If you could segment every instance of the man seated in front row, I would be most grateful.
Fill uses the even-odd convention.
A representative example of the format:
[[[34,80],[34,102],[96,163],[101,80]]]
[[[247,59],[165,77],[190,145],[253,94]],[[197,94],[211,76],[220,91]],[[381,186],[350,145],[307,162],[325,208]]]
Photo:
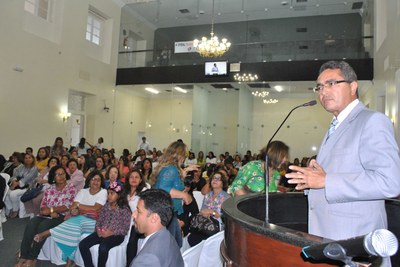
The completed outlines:
[[[159,266],[183,267],[184,265],[183,259],[178,246],[174,238],[166,228],[166,226],[172,218],[173,210],[171,196],[163,190],[157,189],[150,189],[139,193],[140,198],[137,206],[137,210],[132,214],[135,222],[135,228],[137,232],[144,234],[145,238],[139,241],[138,246],[138,251],[130,266],[150,266],[154,267]]]

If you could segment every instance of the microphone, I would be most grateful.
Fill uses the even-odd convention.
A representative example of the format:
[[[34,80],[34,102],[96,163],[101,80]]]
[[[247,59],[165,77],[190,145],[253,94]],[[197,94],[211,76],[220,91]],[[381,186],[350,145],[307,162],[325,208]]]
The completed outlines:
[[[305,107],[309,106],[313,106],[317,104],[317,101],[315,100],[311,100],[313,101],[310,101],[299,106]]]
[[[307,246],[302,249],[302,253],[306,258],[310,258],[316,260],[330,259],[335,260],[339,260],[348,263],[349,258],[358,257],[367,257],[371,256],[388,257],[394,255],[398,249],[398,241],[395,235],[387,229],[378,229],[365,235],[343,240],[335,241],[328,243],[321,244],[313,246]]]
[[[285,118],[278,128],[272,136],[268,142],[267,146],[267,148],[275,136],[281,128],[293,111],[297,109],[297,108],[304,107],[312,106],[316,104],[318,102],[315,100],[313,100],[308,102],[297,106],[292,109]]]

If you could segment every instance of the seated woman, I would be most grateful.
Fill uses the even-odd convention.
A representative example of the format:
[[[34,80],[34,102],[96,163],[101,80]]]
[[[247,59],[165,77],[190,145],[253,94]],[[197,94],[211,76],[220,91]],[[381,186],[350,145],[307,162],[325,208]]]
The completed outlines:
[[[33,218],[34,219],[29,220],[26,226],[20,248],[20,258],[17,262],[16,267],[29,266],[34,266],[35,261],[45,241],[44,237],[38,242],[33,242],[35,236],[39,233],[45,231],[58,225],[64,221],[64,217],[70,206],[71,206],[76,195],[76,190],[74,186],[67,183],[69,176],[63,167],[59,166],[50,169],[48,181],[51,186],[45,190],[43,199],[41,203],[40,211],[40,215]]]
[[[200,213],[201,214],[197,216],[202,216],[207,218],[211,217],[215,219],[219,222],[220,227],[220,231],[224,230],[221,218],[222,212],[221,206],[224,201],[230,197],[226,191],[228,186],[227,178],[223,172],[218,171],[210,176],[209,183],[212,191],[205,195]],[[207,239],[209,236],[202,233],[198,231],[191,231],[191,233],[188,237],[188,241],[191,246],[195,246],[203,240]]]
[[[67,167],[68,165],[68,172],[71,178],[69,182],[70,183],[72,183],[76,188],[79,191],[84,187],[85,183],[85,179],[81,170],[78,169],[78,162],[76,159],[72,158],[68,161]]]
[[[36,159],[36,163],[35,164],[38,170],[38,172],[40,172],[48,165],[49,157],[49,151],[44,147],[40,147],[37,153]]]
[[[141,171],[136,168],[128,173],[128,179],[125,184],[124,188],[127,198],[130,209],[132,213],[136,210],[139,199],[138,194],[143,191],[147,189],[146,184],[143,178]],[[140,234],[136,233],[134,229],[133,223],[129,240],[127,247],[127,266],[129,267],[131,262],[137,253],[137,244]]]
[[[21,167],[24,160],[24,156],[23,154],[18,152],[14,152],[10,157],[8,161],[5,163],[3,168],[0,172],[1,173],[6,173],[10,175],[10,177],[13,177],[14,173],[14,172],[17,168]]]
[[[152,162],[149,158],[145,158],[141,163],[141,171],[143,175],[143,179],[145,183],[148,183],[152,174],[153,170]]]
[[[24,203],[26,213],[35,215],[39,214],[40,210],[40,205],[44,195],[44,191],[51,186],[50,185],[48,181],[48,179],[49,173],[51,168],[56,166],[59,165],[59,161],[57,157],[51,157],[48,162],[47,167],[43,168],[39,175],[36,179],[36,185],[37,187],[42,186],[42,192],[32,199],[25,202]]]
[[[117,181],[118,185],[124,186],[123,185],[120,180],[120,173],[118,167],[114,165],[111,165],[107,170],[105,177],[105,188],[108,188],[110,184],[111,184]]]
[[[58,226],[46,231],[40,233],[35,236],[35,241],[39,242],[50,235],[52,236],[55,242],[62,252],[62,259],[68,262],[66,266],[74,266],[74,261],[75,253],[79,243],[82,234],[89,233],[93,233],[95,228],[96,220],[101,209],[107,200],[107,191],[102,188],[104,184],[104,179],[101,173],[93,171],[86,181],[86,185],[90,187],[80,190],[75,198],[74,202],[70,208],[71,217]]]
[[[108,195],[107,202],[101,210],[95,227],[96,231],[84,239],[79,243],[79,247],[85,267],[90,267],[94,266],[92,257],[90,252],[90,248],[99,243],[97,265],[99,267],[105,267],[108,259],[108,254],[110,249],[121,244],[124,240],[125,236],[128,232],[131,221],[131,213],[124,190],[116,181],[110,184],[108,191]]]
[[[234,195],[243,195],[249,192],[265,192],[265,178],[266,164],[265,159],[267,155],[268,157],[269,187],[268,185],[269,192],[276,192],[278,189],[278,185],[280,178],[280,174],[278,170],[282,164],[288,161],[289,155],[289,147],[284,143],[280,141],[272,141],[268,147],[264,147],[261,151],[261,160],[250,161],[240,169],[235,179],[232,184],[231,188]]]
[[[95,166],[90,168],[85,174],[84,176],[87,177],[91,174],[90,173],[96,170],[102,174],[104,178],[106,172],[105,165],[103,157],[99,156],[97,156],[95,162]]]
[[[23,165],[19,168],[15,169],[14,174],[9,183],[10,187],[10,190],[7,195],[5,200],[6,210],[6,214],[9,214],[9,218],[14,218],[18,216],[19,207],[20,203],[20,197],[26,192],[28,188],[33,186],[35,179],[38,175],[38,171],[35,165],[35,160],[33,154],[25,154],[24,159]]]
[[[123,156],[121,156],[118,162],[118,166],[121,179],[120,177],[120,179],[122,183],[125,183],[127,175],[128,175],[129,171],[129,159],[127,157]]]

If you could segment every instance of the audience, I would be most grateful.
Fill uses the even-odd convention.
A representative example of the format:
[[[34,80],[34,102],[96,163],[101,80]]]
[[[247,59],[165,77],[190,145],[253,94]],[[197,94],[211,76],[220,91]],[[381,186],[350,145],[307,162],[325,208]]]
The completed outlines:
[[[70,217],[59,225],[46,231],[40,232],[35,236],[35,241],[39,242],[50,235],[51,235],[57,245],[62,252],[62,259],[67,262],[67,267],[74,266],[74,261],[75,253],[79,243],[82,234],[86,233],[90,234],[94,232],[96,223],[100,210],[107,201],[107,191],[103,189],[104,183],[104,179],[101,173],[97,171],[93,171],[87,179],[86,183],[89,187],[79,191],[75,198],[73,203],[70,207]]]
[[[162,234],[166,251],[175,254],[182,244],[182,234],[192,233],[188,236],[188,243],[193,246],[210,236],[190,228],[192,217],[214,218],[219,224],[219,230],[223,230],[221,205],[229,196],[227,188],[233,180],[232,194],[265,190],[265,185],[254,186],[260,177],[264,178],[265,166],[265,147],[261,155],[252,156],[249,150],[243,160],[249,164],[242,167],[241,155],[230,156],[228,151],[220,155],[218,162],[213,151],[209,152],[206,160],[201,150],[195,159],[195,152],[188,152],[182,140],[174,142],[163,153],[155,147],[148,156],[143,149],[137,150],[137,156],[132,159],[128,149],[124,149],[123,155],[116,161],[114,149],[109,150],[101,146],[88,148],[83,137],[76,148],[72,147],[69,152],[65,149],[62,138],[57,137],[52,147],[40,147],[35,159],[31,152],[24,154],[15,151],[1,171],[11,174],[11,190],[7,198],[8,203],[7,207],[11,217],[16,217],[20,203],[19,197],[30,187],[42,187],[42,193],[24,203],[28,213],[32,213],[33,219],[28,222],[21,248],[21,257],[16,266],[32,266],[46,238],[51,235],[56,244],[62,250],[62,258],[67,261],[67,266],[73,266],[76,249],[79,245],[86,267],[96,265],[105,267],[110,249],[122,243],[132,222],[126,253],[128,267],[145,262],[143,257],[160,253],[152,251],[154,245],[147,245],[158,232],[170,231]],[[288,147],[281,142],[275,141],[270,144],[268,152],[271,163],[269,167],[270,181],[269,190],[276,191],[281,173],[285,173],[288,156]],[[172,202],[173,211],[168,219],[154,211],[147,202],[157,195]],[[144,212],[153,218],[152,222],[160,228],[152,234],[144,226]],[[205,196],[200,211],[192,196],[192,191],[201,191]],[[94,244],[99,244],[99,259],[92,259],[89,250]],[[141,202],[140,197],[151,185],[157,189],[152,189],[153,194]],[[257,174],[250,177],[248,169],[250,165],[257,167]],[[67,194],[70,199],[54,199],[54,195]],[[105,181],[109,188],[108,192],[101,188]],[[115,221],[97,219],[100,215]],[[180,258],[172,266],[181,266]],[[80,242],[84,233],[91,234]],[[131,222],[130,212],[135,213]],[[168,267],[169,255],[165,261]],[[53,218],[44,220],[42,216]],[[73,158],[74,152],[78,158]],[[130,158],[133,164],[129,166]]]

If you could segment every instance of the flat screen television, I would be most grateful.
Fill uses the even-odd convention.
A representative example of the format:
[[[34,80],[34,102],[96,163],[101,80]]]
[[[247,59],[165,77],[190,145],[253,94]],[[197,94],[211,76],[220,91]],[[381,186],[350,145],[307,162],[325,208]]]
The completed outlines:
[[[226,61],[212,61],[208,62],[205,62],[205,75],[208,76],[221,76],[228,75],[228,62]]]

